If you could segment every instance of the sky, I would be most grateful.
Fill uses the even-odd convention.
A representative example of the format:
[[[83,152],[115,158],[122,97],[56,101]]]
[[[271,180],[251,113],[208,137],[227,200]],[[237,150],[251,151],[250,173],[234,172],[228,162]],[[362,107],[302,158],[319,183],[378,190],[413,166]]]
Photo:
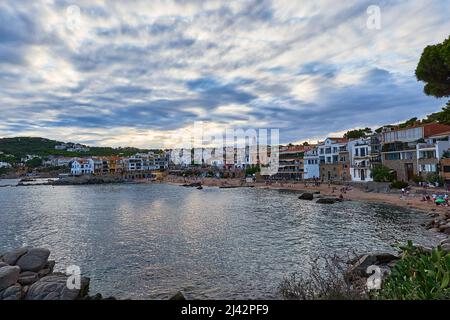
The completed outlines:
[[[450,34],[450,0],[337,1],[251,0],[207,1],[200,0],[149,1],[113,1],[1,0],[0,8],[0,137],[35,136],[102,146],[131,146],[152,148],[175,147],[190,132],[195,123],[201,123],[207,133],[220,133],[227,128],[256,129],[273,128],[280,129],[280,143],[309,141],[314,142],[327,136],[341,135],[348,130],[367,126],[375,128],[435,112],[445,105],[446,100],[425,96],[422,84],[415,79],[414,71],[424,47],[444,41]],[[374,4],[379,10],[379,19],[376,11],[372,11]]]

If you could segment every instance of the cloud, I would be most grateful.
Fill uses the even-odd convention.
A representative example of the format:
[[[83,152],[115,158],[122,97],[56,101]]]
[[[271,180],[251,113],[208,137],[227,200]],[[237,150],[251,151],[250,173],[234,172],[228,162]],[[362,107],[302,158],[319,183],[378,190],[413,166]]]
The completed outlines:
[[[177,1],[158,0],[125,2],[84,0],[74,1],[21,1],[5,0],[0,5],[0,115],[0,136],[36,135],[65,140],[111,145],[136,145],[144,147],[170,146],[173,140],[186,134],[186,130],[197,121],[203,121],[213,132],[228,127],[253,128],[280,128],[282,142],[324,138],[327,134],[359,127],[382,125],[437,111],[445,102],[423,95],[421,84],[414,79],[414,70],[424,46],[442,41],[447,37],[450,26],[444,1],[380,1],[382,30],[368,30],[366,9],[373,1],[350,0],[339,4],[330,0],[296,2],[287,0]],[[80,9],[80,17],[74,17],[66,8],[76,4]]]

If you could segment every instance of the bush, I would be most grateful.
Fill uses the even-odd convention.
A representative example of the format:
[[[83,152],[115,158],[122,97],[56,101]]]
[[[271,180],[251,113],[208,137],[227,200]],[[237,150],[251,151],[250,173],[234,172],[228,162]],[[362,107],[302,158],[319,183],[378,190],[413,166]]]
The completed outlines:
[[[292,273],[289,277],[285,278],[279,287],[279,291],[283,298],[290,300],[353,300],[368,299],[365,289],[365,280],[357,285],[346,276],[348,265],[343,259],[337,256],[328,256],[326,257],[313,259],[308,273],[302,275],[297,273]]]
[[[390,188],[395,189],[400,189],[408,187],[408,183],[403,181],[395,181],[390,184]]]
[[[381,165],[377,165],[379,166],[375,166],[372,170],[372,176],[375,182],[389,182],[393,181],[393,177],[391,173],[391,169],[388,168],[388,167]]]
[[[424,299],[428,300],[435,299],[450,299],[450,253],[446,252],[439,247],[433,249],[431,253],[426,252],[419,248],[414,246],[410,240],[406,247],[400,247],[403,251],[402,259],[396,263],[392,269],[390,274],[382,285],[381,290],[376,294],[376,298],[381,299],[410,300]]]

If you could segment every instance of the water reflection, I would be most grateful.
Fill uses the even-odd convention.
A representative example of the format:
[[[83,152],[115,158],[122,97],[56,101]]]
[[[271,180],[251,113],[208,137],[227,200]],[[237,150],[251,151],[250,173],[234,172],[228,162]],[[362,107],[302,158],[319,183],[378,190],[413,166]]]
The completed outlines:
[[[346,202],[330,205],[319,205],[312,202],[298,200],[296,193],[271,190],[206,188],[202,190],[166,185],[99,185],[95,186],[37,186],[0,188],[0,251],[27,244],[49,247],[60,271],[70,264],[79,264],[86,275],[91,277],[92,291],[106,294],[140,299],[165,298],[178,290],[184,290],[190,298],[217,298],[236,299],[276,297],[276,289],[282,278],[290,272],[302,270],[312,256],[353,251],[392,250],[390,243],[411,239],[425,245],[436,243],[435,236],[418,226],[425,218],[422,214],[395,207],[372,203]]]

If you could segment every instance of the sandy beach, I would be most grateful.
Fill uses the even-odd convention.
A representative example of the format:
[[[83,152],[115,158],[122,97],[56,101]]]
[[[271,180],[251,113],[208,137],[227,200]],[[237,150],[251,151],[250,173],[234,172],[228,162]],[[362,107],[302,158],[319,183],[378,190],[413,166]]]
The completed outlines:
[[[293,190],[300,192],[309,192],[320,191],[321,195],[340,197],[342,185],[330,185],[323,183],[319,186],[306,185],[303,183],[294,183],[274,182],[270,184],[262,183],[246,183],[241,179],[226,179],[204,178],[187,178],[175,176],[166,176],[163,181],[165,183],[176,184],[181,185],[181,184],[198,182],[205,186],[218,187],[252,187],[266,189]],[[450,207],[437,206],[431,201],[422,201],[422,194],[417,192],[422,188],[411,187],[408,195],[402,195],[400,190],[393,190],[389,193],[366,192],[362,189],[356,187],[352,187],[344,193],[342,193],[343,198],[348,200],[371,201],[380,202],[428,212],[433,211],[440,213],[450,213]],[[428,194],[446,194],[445,189],[427,189]]]

